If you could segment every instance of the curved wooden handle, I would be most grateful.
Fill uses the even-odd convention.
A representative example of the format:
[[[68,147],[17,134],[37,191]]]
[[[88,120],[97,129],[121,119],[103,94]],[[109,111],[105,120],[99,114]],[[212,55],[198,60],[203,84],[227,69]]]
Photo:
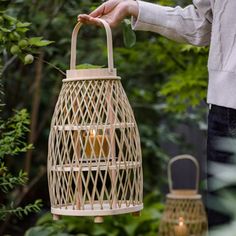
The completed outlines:
[[[106,31],[107,40],[107,44],[108,62],[108,67],[110,72],[112,72],[114,68],[113,55],[112,36],[112,34],[111,29],[109,25],[105,20],[99,18],[95,18],[98,20],[102,23]],[[72,31],[71,48],[71,53],[70,68],[71,70],[76,69],[76,56],[77,40],[77,36],[80,29],[83,24],[79,21],[74,28],[73,33]]]
[[[172,192],[173,192],[173,188],[172,175],[171,168],[174,162],[181,160],[188,160],[192,161],[195,165],[196,169],[196,185],[194,191],[195,189],[197,193],[198,191],[199,184],[199,180],[200,172],[199,165],[198,161],[194,157],[190,155],[184,154],[185,155],[180,155],[173,158],[169,161],[168,168],[168,175],[169,191]]]

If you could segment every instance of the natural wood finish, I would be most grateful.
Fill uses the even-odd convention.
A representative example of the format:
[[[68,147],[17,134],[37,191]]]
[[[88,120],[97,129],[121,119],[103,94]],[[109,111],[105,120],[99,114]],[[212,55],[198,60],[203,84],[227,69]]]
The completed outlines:
[[[78,209],[83,210],[88,203],[91,207],[93,211],[93,205],[98,201],[102,212],[104,200],[108,200],[111,210],[116,207],[120,208],[123,202],[127,207],[142,204],[142,180],[141,151],[138,131],[131,107],[119,80],[101,80],[85,81],[64,82],[55,110],[53,117],[49,141],[49,148],[48,165],[50,194],[53,207],[63,207],[67,205],[73,205]],[[108,156],[104,149],[108,145],[109,154]],[[95,144],[100,145],[99,152],[95,148]],[[87,156],[88,152],[87,147],[91,148],[90,152],[91,156]],[[79,103],[78,108],[75,109],[74,103]],[[113,96],[107,96],[111,89]],[[110,112],[115,118],[110,120]],[[72,98],[71,94],[76,92],[76,96]],[[91,131],[96,133],[91,137]],[[76,201],[76,195],[78,200],[79,198],[81,202]]]
[[[55,221],[60,220],[60,215],[53,214],[53,220]]]
[[[51,213],[60,215],[79,216],[107,216],[123,214],[137,212],[137,211],[141,211],[143,208],[143,204],[139,204],[127,206],[125,203],[122,203],[121,206],[114,209],[111,209],[110,204],[108,201],[104,200],[103,203],[103,207],[101,211],[101,206],[98,202],[93,204],[93,209],[91,209],[91,205],[89,204],[84,205],[84,209],[82,210],[76,210],[73,205],[58,207],[51,207]]]
[[[97,18],[103,25],[106,31],[107,41],[107,45],[108,63],[108,68],[110,72],[112,72],[114,68],[113,54],[112,37],[112,33],[109,24],[104,20],[100,18]],[[73,32],[72,33],[71,53],[70,69],[73,70],[76,68],[76,54],[77,40],[77,36],[80,29],[83,24],[80,22],[78,22],[74,28]]]
[[[174,163],[178,161],[184,160],[188,160],[192,162],[195,165],[196,169],[196,180],[195,189],[191,190],[193,192],[194,190],[195,194],[197,194],[199,186],[199,174],[200,176],[199,164],[197,160],[194,157],[190,155],[184,154],[185,155],[180,155],[173,158],[169,161],[168,168],[168,175],[169,189],[170,193],[174,193],[173,185],[172,180],[172,175],[171,168]]]
[[[178,222],[180,218],[183,218],[186,226],[187,226],[189,233],[189,235],[199,236],[203,236],[207,235],[207,229],[208,227],[206,214],[203,203],[200,199],[169,199],[168,197],[165,206],[165,210],[160,223],[159,230],[159,234],[157,235],[164,236],[179,236],[174,234],[174,226],[178,226]]]
[[[96,216],[94,219],[94,223],[103,223],[104,222],[104,218],[100,216]]]
[[[189,155],[182,155],[171,159],[168,166],[168,177],[170,193],[167,196],[167,200],[165,205],[165,209],[160,223],[158,235],[163,236],[179,236],[181,235],[188,236],[192,235],[197,236],[206,236],[208,227],[207,218],[204,206],[200,194],[198,194],[199,174],[199,165],[196,159]],[[172,180],[171,167],[173,163],[182,160],[188,160],[192,161],[195,165],[196,169],[196,185],[194,189],[182,189],[174,190],[172,184]]]
[[[117,76],[116,70],[113,66],[112,41],[109,25],[103,22],[106,29],[108,42],[108,68],[75,70],[75,64],[76,58],[75,53],[76,41],[76,37],[81,24],[77,25],[72,37],[71,69],[67,71],[67,78],[63,80],[62,88],[58,98],[51,124],[48,149],[48,179],[52,213],[57,215],[98,216],[112,215],[136,212],[142,210],[143,206],[142,200],[143,190],[142,162],[140,140],[139,134],[133,112],[121,83],[120,77]]]

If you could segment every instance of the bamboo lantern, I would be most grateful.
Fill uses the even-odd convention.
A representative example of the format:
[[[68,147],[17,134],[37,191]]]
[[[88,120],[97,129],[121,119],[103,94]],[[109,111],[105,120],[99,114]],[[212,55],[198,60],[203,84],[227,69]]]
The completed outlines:
[[[168,168],[168,174],[169,188],[170,192],[167,196],[167,199],[164,212],[160,223],[159,230],[159,236],[203,236],[207,235],[207,229],[208,227],[207,218],[201,195],[199,193],[198,195],[199,177],[200,173],[199,169],[199,165],[196,159],[189,155],[182,155],[174,157],[169,163]],[[173,189],[172,177],[171,168],[173,163],[181,160],[189,160],[193,162],[196,168],[196,184],[195,189],[179,189],[177,190]]]
[[[58,99],[52,119],[49,140],[48,163],[48,177],[51,206],[51,211],[55,219],[60,215],[81,216],[95,216],[95,222],[101,222],[104,218],[101,216],[129,213],[137,214],[143,208],[142,197],[143,180],[142,173],[142,160],[139,134],[133,112],[130,105],[121,83],[121,78],[117,76],[116,70],[113,65],[113,57],[112,34],[109,25],[103,20],[99,19],[105,28],[107,39],[108,68],[90,69],[76,69],[76,52],[77,36],[82,23],[78,22],[72,33],[71,56],[70,70],[67,70],[67,75],[63,82],[62,88]]]

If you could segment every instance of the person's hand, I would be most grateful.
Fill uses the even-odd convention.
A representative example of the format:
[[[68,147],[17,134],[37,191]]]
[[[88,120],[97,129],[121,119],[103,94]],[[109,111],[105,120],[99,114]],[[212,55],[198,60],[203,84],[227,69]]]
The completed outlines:
[[[138,5],[136,1],[132,0],[110,0],[104,3],[95,10],[89,14],[90,15],[84,14],[78,15],[78,21],[83,22],[81,23],[88,24],[101,25],[101,23],[95,18],[101,18],[107,21],[108,24],[112,27],[114,27],[118,25],[122,20],[128,16],[132,16],[137,17],[138,13]]]

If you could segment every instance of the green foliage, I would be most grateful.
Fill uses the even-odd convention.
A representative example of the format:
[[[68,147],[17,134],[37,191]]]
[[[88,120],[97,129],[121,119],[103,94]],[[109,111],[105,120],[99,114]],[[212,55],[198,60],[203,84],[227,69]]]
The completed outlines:
[[[159,4],[165,6],[173,6],[174,3],[173,0],[159,0],[158,3]]]
[[[166,96],[166,101],[168,105],[168,110],[175,112],[176,111],[181,112],[185,111],[189,107],[194,107],[200,104],[206,97],[207,81],[206,79],[207,69],[203,67],[201,69],[198,67],[203,65],[189,65],[187,69],[184,71],[177,73],[171,77],[169,81],[163,86],[160,92],[160,95]]]
[[[27,174],[21,171],[19,172],[18,176],[14,176],[10,173],[9,172],[8,168],[4,166],[3,162],[1,165],[0,172],[1,170],[0,183],[0,190],[5,193],[7,193],[15,187],[15,186],[20,185],[25,185],[26,181],[27,183],[28,177],[27,179]]]
[[[6,163],[8,158],[22,154],[32,149],[32,145],[26,143],[26,138],[29,131],[29,115],[26,109],[17,110],[10,118],[0,118],[0,197],[2,201],[0,205],[0,220],[3,221],[10,215],[14,215],[20,218],[32,212],[38,212],[42,205],[41,200],[36,200],[33,204],[29,204],[23,207],[19,206],[20,202],[18,198],[15,200],[15,195],[20,192],[17,187],[26,185],[28,179],[26,173],[21,170],[17,173],[15,173],[8,168]],[[31,23],[25,21],[21,21],[7,13],[6,8],[9,5],[10,1],[0,1],[0,53],[2,56],[0,60],[0,76],[2,77],[4,73],[17,57],[26,64],[31,64],[35,57],[31,54],[36,54],[39,47],[47,46],[53,42],[51,41],[43,40],[43,37],[28,37],[27,33],[31,24]],[[3,93],[1,86],[1,96]],[[1,111],[1,116],[3,116],[3,111]]]
[[[31,46],[35,46],[40,47],[47,46],[52,43],[54,42],[52,41],[45,40],[41,39],[44,37],[31,37],[33,38],[29,38],[29,43]]]
[[[87,64],[89,63],[86,63],[82,64],[78,65],[77,64],[76,69],[94,69],[103,68],[104,66],[97,65]]]
[[[27,145],[24,140],[25,139],[25,135],[29,132],[29,115],[25,108],[23,109],[18,112],[16,112],[14,116],[10,117],[7,121],[1,120],[0,121],[0,157],[1,161],[6,155],[17,155],[20,153],[25,152],[33,147],[31,146],[33,145],[29,144]]]
[[[27,37],[27,33],[29,30],[29,26],[32,24],[28,22],[22,22],[6,13],[6,11],[2,10],[4,11],[0,11],[0,54],[9,52],[13,55],[21,59],[24,64],[31,64],[33,61],[33,54],[37,53],[36,48],[46,46],[52,43],[52,41],[44,40],[43,41],[43,37]],[[4,63],[1,58],[0,60],[1,64]]]
[[[132,29],[131,26],[131,21],[126,19],[122,22],[123,37],[124,45],[128,48],[130,48],[134,46],[136,42],[136,35]]]
[[[158,36],[154,38],[151,38],[151,42],[138,42],[135,47],[135,50],[120,48],[118,53],[122,53],[129,61],[135,65],[139,65],[139,68],[143,68],[145,72],[145,76],[147,79],[147,85],[142,86],[141,90],[138,90],[137,85],[132,89],[136,90],[135,94],[141,93],[149,96],[149,100],[157,97],[162,103],[162,107],[168,112],[176,112],[185,113],[189,108],[193,108],[199,105],[206,97],[207,83],[208,79],[207,66],[208,48],[202,47],[203,48],[186,45],[176,43],[162,37]],[[153,73],[153,66],[149,65],[150,61],[156,68],[156,73],[151,76],[157,79],[155,80],[148,81],[149,73],[147,67]],[[137,62],[140,58],[149,58],[148,62],[144,61],[144,60]],[[150,98],[153,89],[155,89],[156,95],[153,94]],[[151,84],[151,87],[147,89],[145,87]],[[132,68],[134,72],[138,68]],[[163,81],[163,75],[165,79]]]
[[[178,60],[187,61],[184,67],[179,69],[175,73],[170,75],[169,81],[165,83],[160,91],[160,95],[165,96],[166,100],[168,106],[167,109],[174,112],[181,112],[185,111],[189,107],[195,107],[201,103],[206,97],[207,83],[207,55],[208,51],[204,48],[195,47],[187,45],[184,45],[179,53],[180,55]],[[194,53],[195,58],[191,58],[193,53]]]
[[[29,215],[31,213],[35,213],[40,211],[42,206],[42,201],[40,200],[36,200],[33,204],[29,204],[24,207],[16,207],[13,201],[9,206],[1,205],[0,206],[0,221],[5,219],[9,214],[14,215],[19,218],[22,219],[24,215],[25,216]]]
[[[6,193],[13,189],[16,185],[24,185],[27,180],[27,174],[22,171],[19,172],[17,177],[9,172],[8,168],[5,165],[4,159],[8,156],[15,156],[32,148],[32,145],[27,145],[24,139],[29,130],[28,126],[29,124],[29,116],[26,110],[24,108],[23,110],[16,112],[14,116],[10,117],[7,121],[0,120],[0,165],[1,163],[0,172],[0,190]]]
[[[135,217],[128,214],[116,216],[106,217],[104,219],[104,223],[100,224],[93,224],[93,218],[89,217],[64,217],[56,222],[52,220],[51,214],[47,214],[38,220],[36,227],[31,228],[26,232],[25,236],[34,236],[43,235],[47,236],[56,235],[61,235],[70,236],[68,235],[107,236],[152,236],[157,235],[159,222],[163,209],[163,205],[159,203],[160,199],[160,194],[156,192],[149,195],[147,195],[144,202],[145,206],[144,210],[141,213],[141,217]]]
[[[32,148],[32,145],[28,145],[25,141],[25,136],[29,131],[28,124],[29,126],[29,116],[26,110],[23,109],[15,113],[15,114],[6,121],[0,119],[0,166],[0,191],[7,195],[11,191],[18,186],[24,186],[28,179],[26,173],[21,170],[19,171],[18,175],[12,174],[6,166],[5,163],[5,158],[11,156],[15,156]],[[0,205],[0,220],[4,220],[8,214],[12,214],[20,218],[32,212],[38,212],[42,204],[40,200],[36,200],[34,204],[29,204],[23,207],[16,206],[14,202],[9,199]]]

